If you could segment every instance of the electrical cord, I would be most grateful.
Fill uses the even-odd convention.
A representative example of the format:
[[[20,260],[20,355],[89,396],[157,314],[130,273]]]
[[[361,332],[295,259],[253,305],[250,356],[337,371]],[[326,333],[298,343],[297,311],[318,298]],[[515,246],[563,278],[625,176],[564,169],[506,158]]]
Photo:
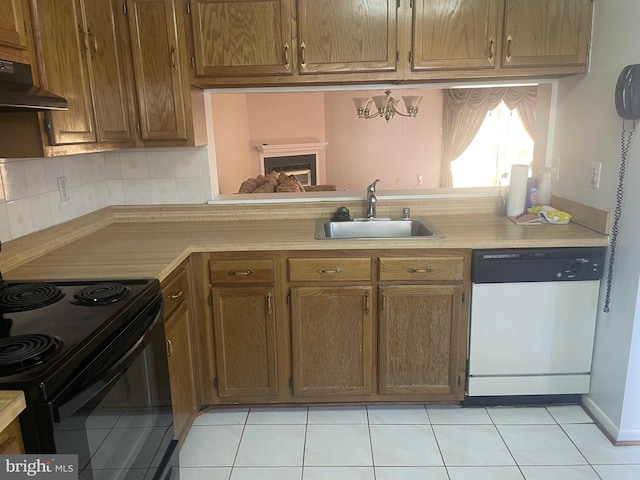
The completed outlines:
[[[623,121],[621,136],[621,160],[619,172],[619,180],[616,195],[616,205],[614,213],[613,224],[611,228],[611,234],[610,247],[607,278],[606,283],[606,292],[604,301],[603,312],[610,313],[610,306],[612,285],[614,269],[615,254],[619,229],[619,223],[622,213],[622,204],[624,192],[624,180],[626,169],[626,163],[631,144],[635,131],[635,121],[634,127],[630,132],[626,132],[624,120]]]

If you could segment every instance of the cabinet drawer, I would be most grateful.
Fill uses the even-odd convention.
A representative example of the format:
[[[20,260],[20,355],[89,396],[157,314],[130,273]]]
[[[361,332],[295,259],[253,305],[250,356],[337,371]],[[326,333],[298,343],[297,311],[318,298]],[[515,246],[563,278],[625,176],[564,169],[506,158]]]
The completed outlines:
[[[464,269],[463,257],[454,256],[440,257],[434,256],[432,257],[380,258],[380,281],[407,281],[416,280],[420,281],[441,280],[463,280]]]
[[[289,281],[312,282],[355,281],[370,281],[371,277],[371,258],[290,258],[288,261]]]
[[[188,297],[189,291],[189,281],[186,268],[182,268],[167,284],[162,286],[162,293],[164,304],[164,313],[166,319],[171,315],[184,299]]]
[[[244,260],[240,259],[238,260],[210,260],[209,264],[210,278],[211,283],[216,284],[239,284],[262,283],[272,283],[274,280],[274,269],[273,260],[269,259],[250,259]]]

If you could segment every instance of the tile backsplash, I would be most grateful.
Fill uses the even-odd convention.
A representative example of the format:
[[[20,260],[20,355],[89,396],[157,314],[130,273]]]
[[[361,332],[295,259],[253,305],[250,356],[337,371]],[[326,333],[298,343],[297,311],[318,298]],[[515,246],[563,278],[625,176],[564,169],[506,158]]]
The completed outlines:
[[[192,204],[203,203],[212,198],[212,191],[207,147],[194,148],[175,148],[141,149],[50,158],[16,159],[0,159],[0,241],[8,241],[111,205],[168,204]],[[58,182],[58,177],[66,177],[69,200],[61,201]]]

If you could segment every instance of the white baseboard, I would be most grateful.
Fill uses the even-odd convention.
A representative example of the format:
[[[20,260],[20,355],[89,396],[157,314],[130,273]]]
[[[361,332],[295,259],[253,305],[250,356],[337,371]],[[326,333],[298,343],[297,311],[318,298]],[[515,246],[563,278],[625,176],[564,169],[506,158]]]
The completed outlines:
[[[600,408],[590,397],[586,396],[583,399],[583,406],[599,425],[604,429],[612,440],[619,441],[620,429]]]

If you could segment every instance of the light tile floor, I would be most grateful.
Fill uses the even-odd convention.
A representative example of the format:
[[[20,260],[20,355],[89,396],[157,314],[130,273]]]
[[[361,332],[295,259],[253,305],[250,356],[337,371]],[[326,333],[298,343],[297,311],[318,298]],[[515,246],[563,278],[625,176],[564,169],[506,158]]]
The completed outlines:
[[[613,447],[580,406],[470,408],[413,405],[407,406],[332,407],[214,410],[198,417],[181,451],[181,480],[635,480],[640,479],[640,447]]]

